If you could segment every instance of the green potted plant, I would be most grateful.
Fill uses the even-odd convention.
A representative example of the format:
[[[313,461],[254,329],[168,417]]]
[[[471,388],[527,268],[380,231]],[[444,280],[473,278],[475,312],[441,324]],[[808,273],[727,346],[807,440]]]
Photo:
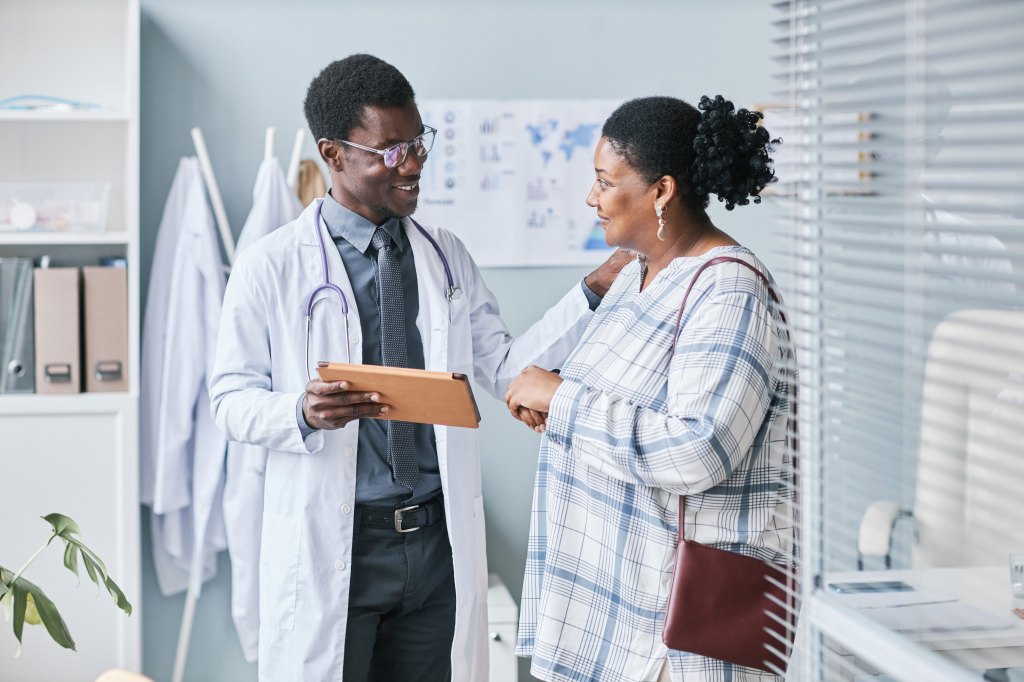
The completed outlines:
[[[24,624],[35,625],[42,624],[53,640],[63,647],[74,650],[75,644],[67,627],[54,604],[39,587],[22,577],[26,570],[57,537],[64,542],[64,565],[79,577],[79,562],[85,566],[85,570],[92,581],[106,589],[118,607],[130,616],[133,608],[121,590],[109,575],[103,562],[98,555],[87,547],[80,538],[80,528],[74,520],[61,514],[53,513],[42,518],[50,524],[52,531],[45,543],[14,573],[0,564],[0,604],[3,608],[5,620],[13,620],[13,632],[19,643],[15,657],[20,655]]]

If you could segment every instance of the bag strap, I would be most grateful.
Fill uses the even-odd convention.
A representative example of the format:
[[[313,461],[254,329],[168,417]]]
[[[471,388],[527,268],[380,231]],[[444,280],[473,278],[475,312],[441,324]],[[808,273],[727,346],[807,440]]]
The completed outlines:
[[[679,335],[682,316],[688,298],[697,280],[704,270],[715,265],[726,263],[735,263],[750,269],[766,286],[772,299],[777,305],[781,305],[781,301],[770,281],[761,271],[746,261],[739,258],[727,256],[721,256],[710,259],[700,266],[693,276],[686,290],[678,311],[669,354],[670,358],[675,354],[676,341]],[[796,480],[798,444],[796,415],[797,407],[797,389],[795,380],[790,380],[788,384],[790,389],[790,413],[787,434],[791,434],[793,447],[794,510],[796,507],[797,479]],[[679,523],[679,542],[684,542],[685,524],[685,502],[686,496],[680,495],[678,517]],[[789,326],[784,312],[780,308],[779,313],[784,325]],[[798,523],[794,518],[794,524]]]

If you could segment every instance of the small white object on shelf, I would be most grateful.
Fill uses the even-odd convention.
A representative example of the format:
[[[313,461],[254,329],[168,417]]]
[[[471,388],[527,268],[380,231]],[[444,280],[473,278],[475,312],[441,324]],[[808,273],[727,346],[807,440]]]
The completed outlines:
[[[10,226],[17,230],[25,230],[34,227],[36,223],[38,214],[32,205],[24,202],[14,201],[10,209],[9,220]]]

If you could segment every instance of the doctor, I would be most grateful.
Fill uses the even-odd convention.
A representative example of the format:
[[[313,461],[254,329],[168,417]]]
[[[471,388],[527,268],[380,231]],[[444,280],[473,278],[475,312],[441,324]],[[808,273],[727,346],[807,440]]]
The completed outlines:
[[[415,367],[468,374],[499,398],[519,371],[530,364],[557,368],[576,344],[604,292],[629,257],[618,253],[578,284],[525,333],[513,340],[498,313],[498,306],[462,243],[447,231],[420,226],[410,217],[417,206],[418,180],[436,131],[423,125],[409,83],[396,68],[370,55],[355,55],[328,65],[310,84],[305,103],[307,121],[330,172],[332,189],[299,217],[248,248],[235,264],[226,292],[211,390],[212,414],[229,439],[268,447],[260,566],[259,672],[262,680],[305,682],[315,680],[456,680],[476,682],[487,678],[487,572],[477,430],[391,422],[377,394],[348,391],[344,383],[322,383],[314,377],[317,360]]]

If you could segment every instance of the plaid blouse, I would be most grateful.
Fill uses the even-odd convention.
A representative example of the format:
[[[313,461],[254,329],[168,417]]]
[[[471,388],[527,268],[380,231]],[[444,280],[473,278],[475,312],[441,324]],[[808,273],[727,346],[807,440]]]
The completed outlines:
[[[702,256],[676,259],[641,292],[639,263],[627,265],[610,289],[579,344],[560,372],[564,381],[553,397],[540,450],[516,654],[532,657],[532,674],[544,680],[588,681],[655,680],[668,656],[674,680],[776,680],[774,675],[712,659],[665,649],[662,633],[678,537],[678,496],[686,494],[686,537],[716,547],[785,564],[792,563],[791,488],[783,484],[790,468],[786,440],[789,388],[785,381],[792,354],[789,339],[767,287],[750,269],[734,263],[714,264],[702,272],[688,299],[674,356],[668,358],[678,310],[691,277],[708,258],[726,255],[744,259],[767,275],[767,269],[745,247],[717,247]]]

